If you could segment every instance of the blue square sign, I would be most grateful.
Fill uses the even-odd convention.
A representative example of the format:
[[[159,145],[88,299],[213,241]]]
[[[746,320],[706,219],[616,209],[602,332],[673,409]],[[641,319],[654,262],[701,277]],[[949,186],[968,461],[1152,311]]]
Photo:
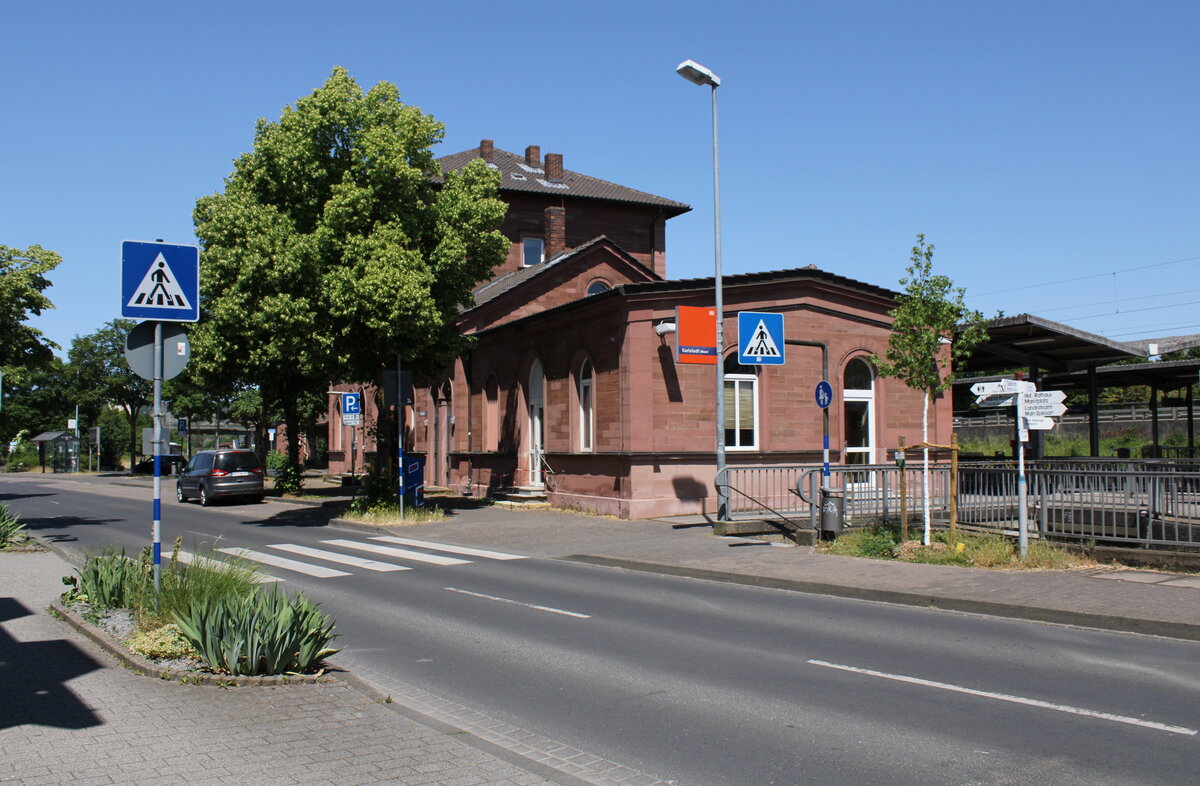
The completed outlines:
[[[155,242],[122,241],[122,301],[121,316],[125,318],[181,322],[196,322],[199,318],[199,247],[194,245],[167,244]]]
[[[739,364],[748,366],[765,365],[783,365],[785,360],[784,326],[782,313],[758,312],[738,312],[738,328]]]

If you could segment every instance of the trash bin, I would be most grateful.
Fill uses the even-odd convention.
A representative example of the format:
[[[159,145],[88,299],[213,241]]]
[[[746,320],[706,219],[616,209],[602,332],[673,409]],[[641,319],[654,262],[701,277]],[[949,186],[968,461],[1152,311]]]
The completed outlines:
[[[844,490],[824,486],[820,487],[820,527],[823,534],[836,535],[842,531],[844,520]]]

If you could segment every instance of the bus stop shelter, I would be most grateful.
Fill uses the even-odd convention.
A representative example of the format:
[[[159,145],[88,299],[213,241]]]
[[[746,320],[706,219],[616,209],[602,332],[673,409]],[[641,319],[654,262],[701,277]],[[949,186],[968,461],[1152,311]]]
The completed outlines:
[[[67,472],[77,472],[79,468],[79,461],[80,439],[70,431],[43,432],[30,440],[39,447],[39,461],[44,474],[48,461],[54,473]]]

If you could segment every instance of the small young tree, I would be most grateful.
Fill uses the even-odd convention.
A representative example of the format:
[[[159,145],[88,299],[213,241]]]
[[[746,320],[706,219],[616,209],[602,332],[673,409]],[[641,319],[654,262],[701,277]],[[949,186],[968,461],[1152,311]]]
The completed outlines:
[[[924,234],[917,234],[917,245],[912,248],[907,276],[899,281],[905,292],[898,298],[899,306],[888,313],[894,319],[885,358],[872,357],[880,376],[901,378],[908,387],[923,392],[922,428],[923,454],[923,492],[924,544],[929,545],[931,537],[928,437],[928,410],[930,401],[949,388],[954,379],[953,367],[965,360],[978,345],[988,339],[981,313],[965,306],[965,289],[955,286],[949,277],[932,273],[934,245],[926,243]]]

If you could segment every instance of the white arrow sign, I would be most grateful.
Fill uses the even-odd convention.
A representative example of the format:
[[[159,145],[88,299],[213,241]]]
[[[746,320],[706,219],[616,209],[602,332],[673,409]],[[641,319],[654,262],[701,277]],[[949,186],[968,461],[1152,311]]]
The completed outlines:
[[[1021,380],[1004,379],[993,382],[980,382],[972,385],[971,392],[977,396],[1000,394],[1030,393],[1036,390],[1034,383]]]
[[[1023,419],[1026,428],[1033,430],[1044,430],[1053,429],[1057,422],[1050,417],[1030,416]]]
[[[1030,417],[1052,417],[1064,414],[1067,408],[1063,402],[1065,398],[1065,391],[1041,391],[1023,396],[1023,414]]]
[[[1018,394],[1012,393],[1010,394],[999,394],[981,395],[977,397],[975,403],[981,407],[1006,407],[1015,405]]]
[[[1066,406],[1062,404],[1045,404],[1038,402],[1031,403],[1027,402],[1024,407],[1023,411],[1026,417],[1057,417],[1063,415],[1066,411]]]

